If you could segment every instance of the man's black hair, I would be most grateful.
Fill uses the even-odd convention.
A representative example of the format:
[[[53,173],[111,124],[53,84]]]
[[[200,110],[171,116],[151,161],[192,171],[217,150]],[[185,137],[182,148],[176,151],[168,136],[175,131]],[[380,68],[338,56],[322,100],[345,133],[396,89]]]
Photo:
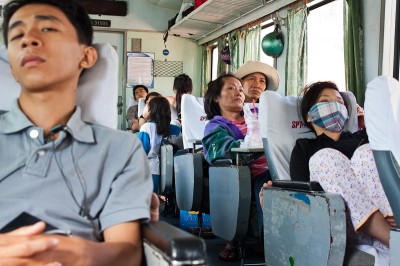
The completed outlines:
[[[80,44],[92,45],[93,35],[93,30],[91,22],[87,12],[84,7],[80,5],[77,1],[73,0],[13,0],[4,6],[3,32],[3,36],[6,47],[8,47],[8,26],[10,20],[14,13],[22,7],[29,4],[44,4],[56,7],[62,11],[71,23],[75,29],[77,33]]]

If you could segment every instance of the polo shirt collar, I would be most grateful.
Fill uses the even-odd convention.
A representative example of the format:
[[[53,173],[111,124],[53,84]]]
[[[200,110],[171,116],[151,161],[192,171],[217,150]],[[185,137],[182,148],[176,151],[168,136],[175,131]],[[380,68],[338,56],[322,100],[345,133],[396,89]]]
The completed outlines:
[[[18,103],[17,98],[13,103],[11,107],[10,111],[0,116],[0,133],[7,134],[18,132],[30,127],[36,127],[25,115],[21,110]],[[67,124],[69,134],[78,141],[83,142],[91,143],[95,142],[93,130],[90,125],[86,124],[81,118],[81,109],[77,106],[74,113],[69,120]]]

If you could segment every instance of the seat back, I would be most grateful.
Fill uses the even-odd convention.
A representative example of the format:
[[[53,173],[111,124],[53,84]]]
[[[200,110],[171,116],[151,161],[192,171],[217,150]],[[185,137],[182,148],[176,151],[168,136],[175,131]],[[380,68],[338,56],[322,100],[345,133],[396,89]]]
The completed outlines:
[[[183,139],[184,149],[192,148],[193,142],[189,140],[201,140],[204,135],[204,129],[206,122],[206,114],[204,110],[204,99],[200,97],[196,97],[192,95],[188,94],[183,94],[181,104],[181,113],[182,133]]]
[[[397,224],[400,224],[400,169],[399,165],[400,161],[400,83],[396,80],[390,77],[380,76],[368,83],[365,98],[365,121],[371,148],[372,149],[381,182],[394,214]]]
[[[346,243],[346,230],[345,205],[339,194],[309,192],[297,190],[293,191],[293,185],[290,180],[289,164],[292,150],[298,138],[315,138],[315,134],[310,129],[306,127],[299,111],[301,98],[290,96],[284,97],[275,92],[265,91],[260,98],[259,110],[260,128],[264,149],[272,178],[275,184],[282,180],[292,185],[290,189],[286,187],[280,188],[272,187],[263,191],[264,195],[263,215],[265,258],[267,265],[286,265],[290,257],[296,258],[296,263],[300,265],[343,265]],[[350,119],[346,126],[349,131],[356,131],[358,127],[355,97],[351,92],[341,93],[349,112]]]
[[[292,150],[298,138],[315,138],[315,133],[306,126],[300,114],[299,109],[301,97],[289,96],[285,97],[274,91],[264,91],[260,98],[259,107],[259,113],[260,129],[263,140],[263,144],[270,172],[273,180],[290,180],[290,173],[289,164]],[[350,92],[341,92],[342,96],[349,111],[349,120],[346,126],[346,130],[353,132],[357,131],[358,127],[356,101],[354,95]]]
[[[138,116],[141,117],[139,116],[143,115],[143,111],[146,104],[145,103],[145,98],[139,98],[138,101]]]
[[[92,68],[85,70],[80,78],[77,93],[77,105],[81,107],[83,120],[96,124],[104,125],[113,128],[117,128],[118,118],[117,107],[118,85],[118,56],[116,52],[110,44],[95,44],[98,54],[98,59],[96,63]],[[13,80],[7,59],[2,51],[0,62],[1,73],[0,80],[1,78],[0,94],[4,96],[0,98],[0,110],[9,110],[14,99],[18,97],[20,90],[20,86]]]

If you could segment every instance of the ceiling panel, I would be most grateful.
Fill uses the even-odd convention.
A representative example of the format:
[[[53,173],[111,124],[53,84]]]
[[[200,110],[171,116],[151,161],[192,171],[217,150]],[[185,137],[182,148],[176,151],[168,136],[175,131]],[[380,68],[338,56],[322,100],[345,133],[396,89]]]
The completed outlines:
[[[182,4],[183,0],[146,0],[150,3],[154,5],[156,5],[160,7],[171,9],[179,11],[180,8]]]
[[[178,34],[183,37],[187,37],[197,39],[210,32],[211,31],[216,30],[224,25],[229,23],[237,19],[251,11],[262,6],[262,0],[209,0],[180,21],[169,30],[174,34]]]

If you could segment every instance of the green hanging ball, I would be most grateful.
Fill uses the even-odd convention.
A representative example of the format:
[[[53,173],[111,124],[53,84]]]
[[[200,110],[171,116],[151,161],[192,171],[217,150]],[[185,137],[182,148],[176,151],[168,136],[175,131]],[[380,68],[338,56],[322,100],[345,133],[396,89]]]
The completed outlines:
[[[265,54],[272,57],[276,58],[280,56],[282,52],[284,47],[282,39],[282,35],[277,31],[274,31],[264,36],[262,40],[262,49]]]

